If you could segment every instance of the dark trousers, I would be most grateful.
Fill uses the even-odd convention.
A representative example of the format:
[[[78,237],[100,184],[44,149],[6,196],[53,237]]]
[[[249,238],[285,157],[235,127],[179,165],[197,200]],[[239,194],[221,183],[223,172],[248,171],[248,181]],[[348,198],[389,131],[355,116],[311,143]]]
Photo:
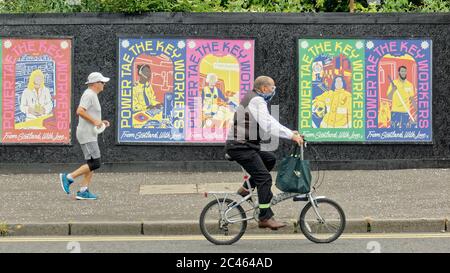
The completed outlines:
[[[269,205],[273,196],[271,189],[272,183],[272,178],[270,172],[275,167],[276,159],[274,153],[263,151],[259,151],[252,149],[231,149],[226,152],[251,175],[250,182],[252,188],[256,187],[260,206],[259,220],[263,220],[271,218],[274,214],[270,207],[266,208],[261,208],[261,205]],[[247,188],[246,182],[243,186]]]

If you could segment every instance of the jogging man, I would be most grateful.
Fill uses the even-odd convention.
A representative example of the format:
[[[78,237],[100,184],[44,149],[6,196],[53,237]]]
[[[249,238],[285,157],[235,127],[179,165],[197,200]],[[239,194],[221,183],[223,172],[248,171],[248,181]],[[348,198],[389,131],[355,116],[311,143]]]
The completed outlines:
[[[82,200],[85,199],[93,200],[98,199],[96,195],[89,192],[89,186],[91,182],[94,170],[100,168],[101,164],[100,158],[101,156],[97,138],[100,128],[105,128],[110,126],[110,123],[106,120],[102,121],[101,114],[101,106],[97,95],[103,91],[105,85],[110,79],[97,72],[93,72],[88,76],[88,80],[85,84],[89,86],[84,92],[81,98],[79,106],[76,113],[79,117],[79,123],[76,132],[77,139],[81,146],[87,164],[85,164],[70,174],[64,173],[60,173],[60,180],[63,190],[68,194],[70,194],[70,186],[78,176],[84,175],[84,178],[81,184],[81,189],[77,192],[76,199]]]

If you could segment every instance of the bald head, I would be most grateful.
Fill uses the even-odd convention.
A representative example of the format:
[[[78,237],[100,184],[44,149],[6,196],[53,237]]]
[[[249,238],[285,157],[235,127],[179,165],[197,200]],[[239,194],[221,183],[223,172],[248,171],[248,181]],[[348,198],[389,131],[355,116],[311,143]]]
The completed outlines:
[[[272,78],[265,76],[258,76],[260,77],[256,78],[254,85],[254,87],[257,91],[262,93],[267,94],[271,93],[275,91],[275,82]]]
[[[261,90],[263,86],[270,86],[274,85],[274,80],[271,78],[267,76],[260,76],[255,79],[254,86],[256,89]]]

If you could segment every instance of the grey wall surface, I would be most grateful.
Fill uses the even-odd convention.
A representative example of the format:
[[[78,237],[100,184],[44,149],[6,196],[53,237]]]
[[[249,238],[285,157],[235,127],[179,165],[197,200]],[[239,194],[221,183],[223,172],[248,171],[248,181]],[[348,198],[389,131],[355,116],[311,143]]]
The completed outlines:
[[[280,105],[280,122],[291,128],[296,128],[298,80],[296,74],[297,38],[403,38],[424,37],[433,39],[433,144],[314,144],[324,168],[342,169],[361,168],[374,169],[387,168],[450,167],[449,137],[450,131],[450,83],[448,79],[450,74],[450,14],[273,14],[214,14],[156,13],[137,15],[100,14],[80,14],[0,15],[0,37],[73,37],[74,54],[73,75],[72,128],[72,146],[54,146],[44,145],[36,146],[0,145],[0,170],[15,166],[25,169],[30,168],[51,170],[39,167],[57,164],[77,164],[83,162],[82,154],[75,138],[75,128],[78,121],[75,112],[83,90],[86,77],[91,71],[100,71],[112,79],[100,97],[104,117],[116,125],[117,79],[117,47],[118,35],[141,36],[211,37],[224,38],[256,38],[255,57],[255,75],[269,75],[275,79],[279,93],[271,103]],[[129,162],[137,170],[197,170],[236,169],[223,160],[223,146],[161,145],[116,145],[115,130],[107,130],[99,140],[103,158],[110,170],[128,170]],[[283,142],[277,154],[280,158],[289,148],[289,142]],[[16,163],[31,163],[25,165]]]

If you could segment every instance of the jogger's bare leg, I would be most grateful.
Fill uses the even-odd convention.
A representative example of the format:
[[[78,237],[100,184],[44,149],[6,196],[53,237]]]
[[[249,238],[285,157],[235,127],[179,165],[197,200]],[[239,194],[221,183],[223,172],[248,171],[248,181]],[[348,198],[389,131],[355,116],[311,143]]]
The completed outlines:
[[[80,186],[83,187],[89,187],[89,186],[91,182],[94,171],[90,171],[84,175],[84,177],[83,181],[82,181]]]
[[[88,164],[85,164],[70,174],[72,177],[74,179],[82,175],[86,175],[91,172],[89,167]]]

